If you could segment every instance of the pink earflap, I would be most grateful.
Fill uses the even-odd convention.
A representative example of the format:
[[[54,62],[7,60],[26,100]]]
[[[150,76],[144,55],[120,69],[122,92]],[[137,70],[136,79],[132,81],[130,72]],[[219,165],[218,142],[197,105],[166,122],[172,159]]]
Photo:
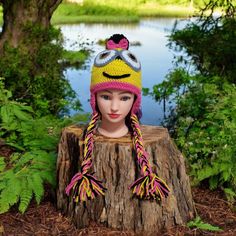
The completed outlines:
[[[110,50],[120,48],[126,50],[128,49],[129,45],[129,43],[127,39],[125,38],[122,39],[118,42],[120,43],[116,43],[112,40],[111,39],[107,41],[106,46],[106,48]]]

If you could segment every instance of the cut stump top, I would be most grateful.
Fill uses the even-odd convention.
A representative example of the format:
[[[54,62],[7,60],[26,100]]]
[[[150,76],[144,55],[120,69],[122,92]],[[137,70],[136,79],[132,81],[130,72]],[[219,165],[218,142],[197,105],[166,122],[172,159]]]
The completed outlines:
[[[143,140],[144,145],[150,143],[155,142],[161,139],[169,139],[168,130],[165,128],[159,126],[141,125],[141,129]],[[95,142],[105,142],[103,141],[123,144],[132,143],[132,141],[130,133],[122,137],[118,138],[112,138],[104,136],[97,132],[94,137]],[[65,128],[66,133],[72,133],[79,138],[82,137],[84,131],[84,127],[80,126],[70,126]]]

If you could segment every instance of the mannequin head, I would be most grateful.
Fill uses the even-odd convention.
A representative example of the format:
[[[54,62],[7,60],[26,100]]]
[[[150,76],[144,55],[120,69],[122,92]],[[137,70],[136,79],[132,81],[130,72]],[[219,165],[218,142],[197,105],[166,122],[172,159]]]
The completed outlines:
[[[106,50],[102,51],[96,56],[94,60],[94,64],[92,68],[90,90],[91,97],[90,100],[91,106],[93,110],[93,114],[97,113],[96,104],[96,96],[97,92],[105,90],[114,89],[128,91],[134,94],[136,98],[132,107],[131,112],[133,114],[140,113],[141,97],[141,65],[135,55],[128,50],[129,44],[127,38],[123,35],[116,34],[109,39],[106,44]]]
[[[128,133],[128,128],[126,122],[126,118],[128,114],[130,114],[134,101],[135,95],[129,91],[123,90],[112,89],[108,89],[97,92],[96,97],[97,107],[99,111],[101,118],[101,123],[98,130],[101,134],[108,137],[117,138],[124,136]]]

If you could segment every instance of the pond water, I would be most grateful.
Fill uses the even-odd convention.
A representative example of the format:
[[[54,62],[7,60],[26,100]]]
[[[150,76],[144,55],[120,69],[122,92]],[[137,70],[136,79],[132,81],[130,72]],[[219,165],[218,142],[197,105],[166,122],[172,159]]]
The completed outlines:
[[[175,18],[159,18],[155,19],[147,19],[143,20],[138,24],[128,24],[124,25],[110,24],[87,24],[65,25],[60,26],[62,32],[66,40],[64,47],[67,49],[77,50],[81,47],[76,42],[82,41],[87,39],[90,41],[96,42],[100,39],[105,39],[116,33],[122,33],[128,38],[130,42],[137,41],[141,43],[141,46],[130,46],[129,50],[133,52],[138,57],[141,62],[142,68],[142,83],[144,87],[152,89],[153,85],[160,83],[164,80],[169,71],[173,68],[172,61],[174,52],[167,47],[168,40],[168,36],[171,32],[176,20]],[[65,70],[65,75],[78,95],[79,100],[82,104],[84,112],[91,112],[89,101],[90,72],[94,56],[105,47],[95,44],[92,47],[94,52],[90,59],[86,62],[87,66],[82,69],[77,69],[69,68]],[[141,124],[159,125],[163,119],[163,106],[155,101],[150,96],[142,96],[142,108],[143,116],[141,120]],[[179,19],[178,28],[183,28],[187,21]],[[71,115],[75,114],[76,112],[72,110]]]

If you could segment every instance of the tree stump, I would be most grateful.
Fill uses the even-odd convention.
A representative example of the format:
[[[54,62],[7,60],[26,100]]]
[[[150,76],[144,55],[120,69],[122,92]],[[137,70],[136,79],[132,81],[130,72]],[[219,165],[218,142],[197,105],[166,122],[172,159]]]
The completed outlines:
[[[150,162],[158,176],[164,180],[171,190],[170,195],[161,202],[146,200],[140,200],[134,197],[128,188],[139,176],[139,170],[132,149],[132,142],[130,134],[118,139],[108,138],[98,134],[94,135],[95,143],[93,155],[93,167],[97,178],[103,181],[103,186],[107,188],[104,196],[100,196],[86,202],[74,203],[72,198],[65,195],[65,189],[74,175],[80,168],[82,157],[82,137],[83,129],[80,127],[72,126],[63,129],[59,147],[57,165],[57,176],[58,180],[57,195],[57,207],[66,215],[70,217],[78,228],[83,228],[88,226],[90,221],[105,225],[105,226],[121,230],[130,230],[137,234],[156,235],[158,231],[172,227],[176,225],[183,225],[195,216],[194,204],[193,203],[189,179],[186,173],[184,159],[172,141],[168,133],[167,129],[155,126],[141,126],[145,148],[149,155]]]

